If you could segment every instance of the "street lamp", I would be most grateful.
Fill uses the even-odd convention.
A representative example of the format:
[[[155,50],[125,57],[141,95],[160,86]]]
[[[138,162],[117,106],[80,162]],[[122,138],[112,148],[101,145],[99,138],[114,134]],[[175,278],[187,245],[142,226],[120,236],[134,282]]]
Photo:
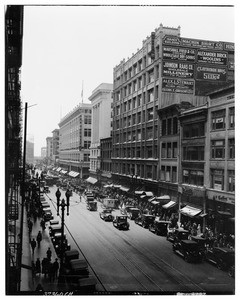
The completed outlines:
[[[64,248],[64,217],[65,207],[67,207],[67,215],[69,215],[69,204],[68,200],[66,203],[64,199],[61,200],[61,204],[60,201],[60,196],[59,199],[57,207],[57,215],[59,215],[59,206],[61,209],[62,214],[61,223],[61,240],[60,257],[60,263],[59,278],[59,282],[62,282],[63,266],[63,258],[65,249]],[[58,198],[57,199],[58,201]]]

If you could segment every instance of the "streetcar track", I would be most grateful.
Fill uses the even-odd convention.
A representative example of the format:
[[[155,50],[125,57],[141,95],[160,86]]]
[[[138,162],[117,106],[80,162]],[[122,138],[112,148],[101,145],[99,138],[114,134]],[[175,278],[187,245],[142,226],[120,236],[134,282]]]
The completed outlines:
[[[205,290],[189,278],[183,273],[178,270],[156,255],[151,251],[151,252],[145,248],[141,247],[136,247],[131,244],[127,239],[127,234],[121,235],[116,230],[116,235],[120,236],[126,244],[132,248],[142,256],[148,260],[155,268],[165,274],[166,276],[177,284],[186,288],[187,290],[192,292],[191,286],[195,286],[200,291],[204,292]],[[119,258],[120,256],[124,256],[116,249],[116,243],[113,250],[109,245],[108,249],[121,264],[137,281],[142,286],[148,291],[147,287],[145,287],[143,283],[140,282],[127,265],[122,262]],[[124,258],[125,260],[126,258],[128,265],[130,261],[133,266],[143,275],[156,286],[161,290],[159,291],[164,291],[151,277],[138,266],[136,261],[132,257],[126,256],[126,252]],[[77,241],[74,238],[66,224],[65,225],[68,232],[81,253],[86,260],[88,262],[86,257],[78,245]],[[93,273],[94,273],[104,290],[107,291],[104,286],[101,280],[89,263],[88,263]],[[106,244],[99,238],[99,234],[96,234],[94,229],[94,234],[98,239],[99,242],[106,248]],[[155,259],[160,260],[163,265],[167,266],[168,270],[162,266],[158,263],[153,260]],[[47,194],[47,196],[51,201],[56,211],[56,204]],[[181,281],[173,272],[181,276],[183,278]],[[151,258],[144,253],[151,254]],[[145,252],[138,249],[145,249]],[[135,239],[134,239],[137,244],[139,242]],[[187,282],[185,283],[183,280],[184,278]],[[91,224],[92,228],[94,226]],[[117,246],[119,249],[119,244]],[[108,228],[108,226],[105,227]],[[100,236],[103,237],[103,235]]]

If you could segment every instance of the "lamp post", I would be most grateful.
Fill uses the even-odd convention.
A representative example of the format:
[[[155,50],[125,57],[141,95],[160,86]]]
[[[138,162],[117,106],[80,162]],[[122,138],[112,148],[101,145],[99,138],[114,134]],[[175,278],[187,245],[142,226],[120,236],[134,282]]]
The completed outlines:
[[[68,209],[68,204],[66,203],[64,199],[62,199],[60,204],[60,201],[59,200],[57,215],[59,215],[59,206],[61,209],[62,214],[61,219],[61,240],[60,257],[60,263],[59,278],[59,282],[60,284],[63,280],[62,276],[63,274],[63,264],[64,250],[65,252],[64,245],[64,221],[65,213],[64,215],[65,209],[66,206]],[[68,211],[67,214],[68,215],[69,215]]]
[[[61,239],[60,258],[60,262],[59,279],[59,283],[61,283],[63,278],[62,279],[63,269],[63,261],[65,249],[64,244],[64,226],[65,212],[65,208],[67,208],[67,217],[69,214],[70,196],[70,192],[68,189],[65,194],[66,198],[66,203],[64,199],[61,200],[61,204],[60,201],[61,193],[58,189],[55,195],[56,195],[57,199],[57,215],[59,215],[59,208],[61,208]]]

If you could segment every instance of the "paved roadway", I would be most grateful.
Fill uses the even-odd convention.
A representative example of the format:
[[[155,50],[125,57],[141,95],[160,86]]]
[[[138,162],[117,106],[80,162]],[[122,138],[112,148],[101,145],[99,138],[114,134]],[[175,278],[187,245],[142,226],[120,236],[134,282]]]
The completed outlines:
[[[112,226],[112,222],[106,222],[99,218],[99,212],[102,208],[100,203],[98,203],[98,211],[95,212],[87,210],[85,200],[80,201],[79,196],[74,193],[70,200],[70,212],[69,216],[65,215],[65,230],[72,249],[78,249],[83,256],[87,259],[92,271],[98,279],[97,290],[113,293],[144,294],[161,294],[190,293],[194,292],[198,293],[219,294],[223,293],[228,294],[233,294],[235,284],[234,279],[230,278],[226,272],[219,270],[214,266],[206,262],[198,264],[193,264],[185,262],[181,257],[173,253],[171,242],[167,241],[165,237],[158,236],[130,221],[130,230],[126,231],[121,231]],[[55,219],[60,217],[56,217],[56,197],[55,199],[56,186],[50,188],[51,192],[47,194]],[[119,214],[119,210],[115,210],[112,214]],[[65,192],[61,190],[63,198]]]

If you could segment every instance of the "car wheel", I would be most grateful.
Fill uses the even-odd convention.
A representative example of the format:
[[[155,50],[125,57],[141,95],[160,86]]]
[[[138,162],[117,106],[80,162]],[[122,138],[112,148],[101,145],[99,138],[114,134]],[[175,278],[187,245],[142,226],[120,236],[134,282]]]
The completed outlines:
[[[217,264],[217,268],[220,270],[222,270],[222,266],[221,263],[218,262]]]
[[[187,253],[184,257],[184,259],[187,263],[188,262],[190,261],[189,256]]]

